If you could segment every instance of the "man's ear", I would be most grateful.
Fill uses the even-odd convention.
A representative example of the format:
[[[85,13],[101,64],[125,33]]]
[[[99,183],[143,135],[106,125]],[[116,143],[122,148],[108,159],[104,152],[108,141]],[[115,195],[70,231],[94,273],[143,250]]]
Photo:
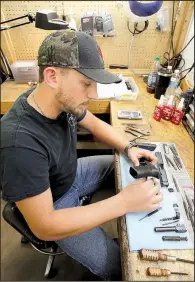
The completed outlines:
[[[49,86],[52,88],[57,88],[57,70],[53,67],[48,67],[44,70],[43,75],[44,73],[44,82]]]

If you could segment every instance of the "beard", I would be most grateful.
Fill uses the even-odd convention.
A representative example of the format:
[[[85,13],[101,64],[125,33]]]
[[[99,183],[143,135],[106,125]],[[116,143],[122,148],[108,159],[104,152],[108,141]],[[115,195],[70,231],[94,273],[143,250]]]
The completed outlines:
[[[77,117],[78,119],[81,116],[89,103],[89,101],[84,102],[80,104],[75,107],[74,104],[75,104],[73,99],[69,98],[71,97],[67,95],[64,95],[64,91],[61,89],[57,92],[56,97],[56,99],[60,106],[62,112],[65,112],[70,113]]]

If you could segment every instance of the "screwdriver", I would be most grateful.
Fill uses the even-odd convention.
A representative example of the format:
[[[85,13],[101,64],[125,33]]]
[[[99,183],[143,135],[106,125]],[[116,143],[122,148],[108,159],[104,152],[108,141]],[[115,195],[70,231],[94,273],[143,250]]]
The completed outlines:
[[[165,254],[160,253],[155,251],[142,249],[139,251],[140,257],[142,260],[155,261],[174,261],[172,262],[178,261],[194,264],[194,261],[183,259],[177,258],[173,256],[169,256]]]
[[[182,275],[188,275],[188,273],[176,272],[171,272],[171,271],[167,269],[163,269],[157,268],[148,267],[147,270],[147,275],[152,276],[159,276],[157,277],[164,276],[170,276],[171,274]]]
[[[154,214],[163,208],[161,207],[157,209],[147,214],[147,215],[140,219],[138,220],[140,221],[145,218],[150,216]]]

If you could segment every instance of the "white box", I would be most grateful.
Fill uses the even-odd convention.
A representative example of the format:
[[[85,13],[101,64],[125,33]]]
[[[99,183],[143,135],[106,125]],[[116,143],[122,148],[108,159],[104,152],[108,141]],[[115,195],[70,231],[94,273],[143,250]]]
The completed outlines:
[[[39,68],[36,60],[28,60],[24,61],[17,61],[15,62],[10,66],[14,77],[15,82],[18,83],[19,83],[38,82],[39,78]]]

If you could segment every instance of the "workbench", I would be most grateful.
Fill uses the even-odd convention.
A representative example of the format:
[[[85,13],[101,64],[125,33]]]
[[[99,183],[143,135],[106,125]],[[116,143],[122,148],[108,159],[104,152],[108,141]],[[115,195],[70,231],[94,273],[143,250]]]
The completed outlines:
[[[110,113],[112,127],[114,127],[123,134],[126,134],[120,125],[125,120],[119,120],[117,116],[117,111],[125,109],[132,110],[141,110],[145,120],[150,126],[152,134],[149,137],[147,142],[174,142],[193,183],[194,181],[194,143],[181,123],[179,126],[163,120],[158,122],[153,119],[153,111],[158,101],[154,98],[153,94],[146,93],[146,86],[142,78],[133,75],[127,70],[117,70],[113,73],[118,74],[122,72],[124,76],[131,76],[135,79],[140,91],[136,101],[95,100],[91,101],[88,109],[95,114],[100,113]],[[141,261],[137,253],[131,252],[129,250],[127,234],[126,229],[125,216],[119,218],[118,222],[121,251],[123,278],[124,281],[159,281],[163,280],[178,281],[194,281],[194,265],[178,262],[174,263],[170,262],[153,262]],[[5,114],[10,108],[19,95],[29,89],[29,85],[24,85],[16,84],[12,81],[6,81],[1,86],[1,114]],[[155,267],[166,268],[175,271],[182,271],[191,274],[187,276],[181,276],[173,275],[166,277],[155,278],[146,276],[145,271],[148,266]],[[194,260],[194,250],[169,250],[164,253],[182,258]],[[121,180],[119,160],[119,156],[116,151],[115,158],[116,186],[117,194],[121,189]]]

